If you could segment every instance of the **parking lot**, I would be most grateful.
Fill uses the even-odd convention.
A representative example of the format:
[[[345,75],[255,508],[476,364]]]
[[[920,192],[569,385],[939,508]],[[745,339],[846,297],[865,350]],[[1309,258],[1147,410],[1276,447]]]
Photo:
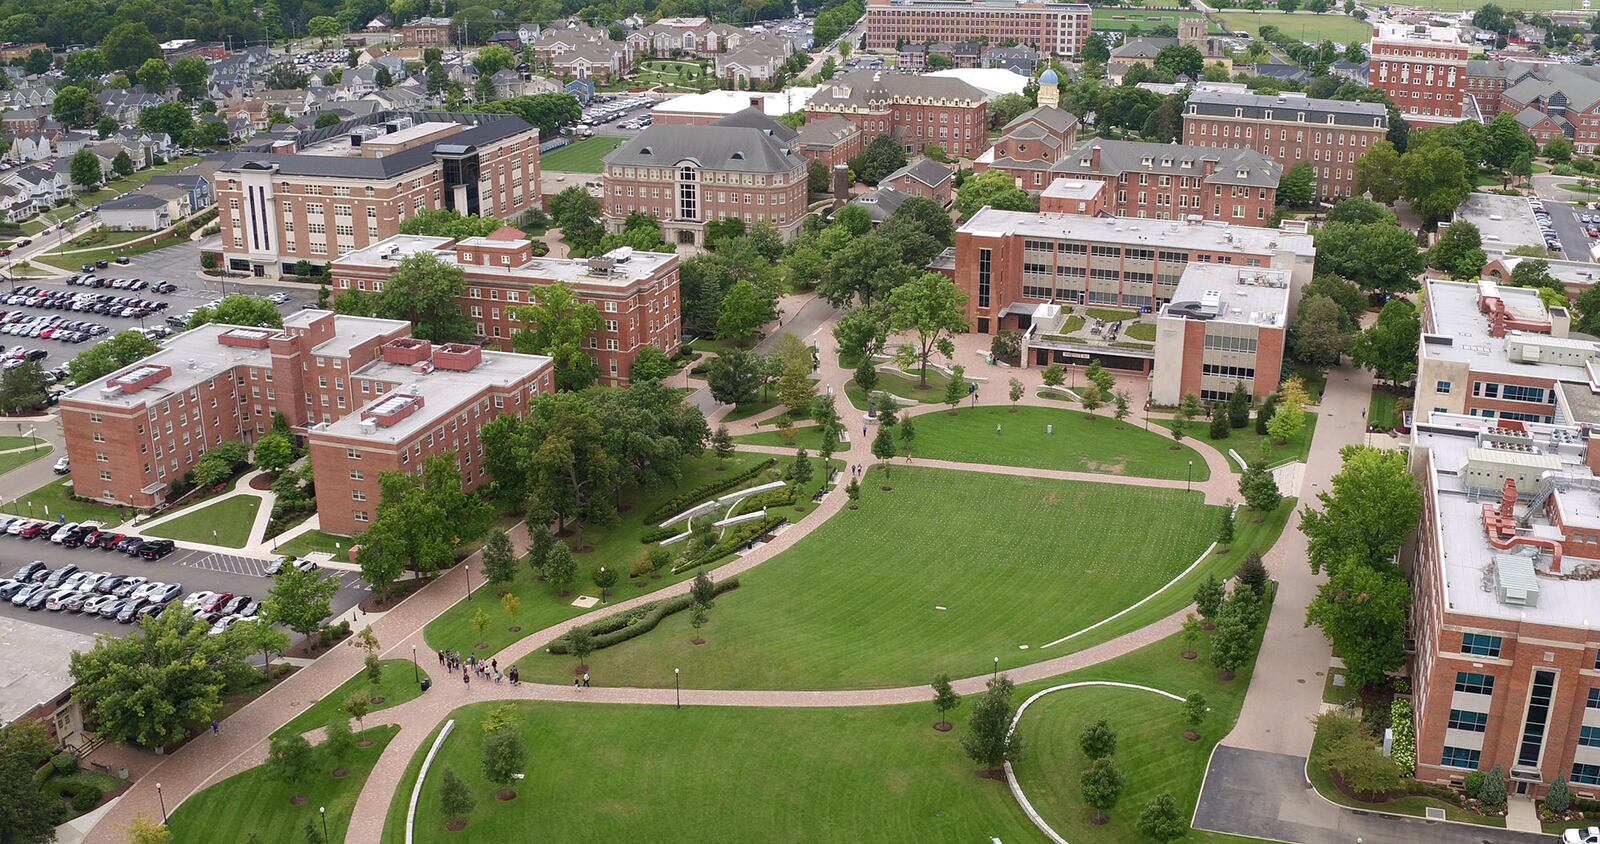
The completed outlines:
[[[583,112],[578,128],[579,135],[587,137],[595,134],[632,135],[651,124],[651,110],[656,102],[653,98],[643,95],[607,95],[599,95]]]
[[[1546,200],[1543,205],[1550,215],[1550,222],[1561,246],[1560,250],[1568,260],[1587,262],[1591,260],[1591,249],[1596,239],[1589,234],[1589,229],[1600,226],[1600,223],[1582,220],[1580,215],[1594,217],[1595,213],[1582,206]]]
[[[161,560],[147,560],[95,548],[66,548],[41,539],[23,540],[9,536],[0,540],[0,578],[10,578],[19,568],[34,560],[42,560],[53,570],[70,563],[84,570],[126,576],[141,576],[153,581],[182,584],[176,603],[194,591],[226,592],[265,601],[272,582],[264,570],[269,561],[213,552],[178,549]],[[116,635],[128,628],[114,620],[67,611],[30,610],[0,600],[0,618],[12,618],[84,634],[109,633]],[[356,605],[369,590],[356,572],[327,569],[326,573],[339,577],[341,585],[332,602],[334,617]]]

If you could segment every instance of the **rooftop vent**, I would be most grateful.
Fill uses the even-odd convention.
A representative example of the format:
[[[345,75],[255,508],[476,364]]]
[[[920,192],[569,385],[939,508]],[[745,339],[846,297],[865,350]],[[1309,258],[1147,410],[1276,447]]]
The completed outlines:
[[[1496,597],[1503,605],[1537,608],[1540,589],[1532,556],[1525,554],[1496,554],[1493,558]]]

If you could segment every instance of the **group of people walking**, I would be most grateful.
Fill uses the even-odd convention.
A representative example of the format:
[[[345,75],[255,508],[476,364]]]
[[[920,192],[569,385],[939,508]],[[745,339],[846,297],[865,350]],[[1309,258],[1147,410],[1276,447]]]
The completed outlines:
[[[439,664],[451,672],[461,670],[464,686],[470,686],[472,676],[477,675],[481,680],[497,683],[507,680],[513,685],[520,685],[520,675],[516,666],[512,666],[504,673],[499,670],[497,659],[491,659],[486,662],[471,654],[463,659],[457,651],[441,651],[437,652]]]

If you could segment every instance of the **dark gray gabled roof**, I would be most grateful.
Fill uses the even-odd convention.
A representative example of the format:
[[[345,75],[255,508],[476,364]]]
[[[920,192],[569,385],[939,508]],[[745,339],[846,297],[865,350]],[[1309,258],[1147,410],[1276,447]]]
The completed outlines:
[[[904,74],[873,70],[858,70],[824,83],[808,102],[808,109],[827,110],[834,108],[858,108],[887,105],[892,102],[935,101],[963,101],[975,104],[987,100],[982,91],[970,84],[955,78]]]
[[[671,167],[685,161],[693,162],[702,169],[759,173],[780,173],[804,166],[804,159],[790,151],[787,146],[760,129],[738,126],[653,125],[606,156],[604,160],[606,165]]]
[[[108,201],[101,205],[102,210],[151,210],[165,207],[168,201],[152,195],[141,193],[131,193]]]
[[[865,208],[874,224],[881,223],[889,219],[900,206],[912,196],[889,188],[878,188],[852,199],[849,204]]]
[[[1116,59],[1154,59],[1161,49],[1171,46],[1177,46],[1179,42],[1177,38],[1151,37],[1132,39],[1119,46],[1111,52],[1111,58]]]
[[[901,168],[885,177],[882,182],[892,182],[904,176],[908,176],[930,187],[936,187],[954,177],[954,169],[948,166],[927,158],[922,158],[916,162]]]
[[[835,146],[840,140],[859,130],[855,124],[844,118],[836,115],[818,120],[808,121],[802,126],[797,135],[798,142],[805,146],[818,146],[828,148]]]
[[[1331,121],[1334,125],[1388,129],[1387,109],[1382,104],[1352,101],[1342,101],[1291,96],[1274,96],[1214,91],[1195,91],[1189,94],[1187,112],[1198,116],[1241,117],[1253,119],[1269,119],[1326,126]]]
[[[1078,118],[1071,113],[1061,109],[1047,106],[1040,106],[1026,111],[1008,123],[1002,130],[1002,134],[1008,134],[1016,127],[1035,121],[1059,133],[1066,132],[1079,123]]]
[[[780,143],[787,145],[797,137],[797,132],[769,117],[756,108],[750,107],[716,120],[710,125],[750,128],[762,131],[777,139]]]
[[[1050,171],[1058,174],[1115,176],[1125,173],[1146,173],[1175,176],[1204,177],[1204,183],[1274,188],[1279,184],[1283,165],[1252,150],[1095,139],[1084,142],[1066,152]],[[1092,158],[1095,148],[1101,153],[1098,167],[1081,163]],[[1210,176],[1204,175],[1204,162],[1216,162]]]

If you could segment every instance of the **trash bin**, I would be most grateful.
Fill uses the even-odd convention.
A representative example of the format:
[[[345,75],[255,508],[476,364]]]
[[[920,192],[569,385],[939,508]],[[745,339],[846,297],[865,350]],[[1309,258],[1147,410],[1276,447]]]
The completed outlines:
[[[431,687],[431,678],[423,677],[420,681],[420,688],[422,692],[426,692]]]

